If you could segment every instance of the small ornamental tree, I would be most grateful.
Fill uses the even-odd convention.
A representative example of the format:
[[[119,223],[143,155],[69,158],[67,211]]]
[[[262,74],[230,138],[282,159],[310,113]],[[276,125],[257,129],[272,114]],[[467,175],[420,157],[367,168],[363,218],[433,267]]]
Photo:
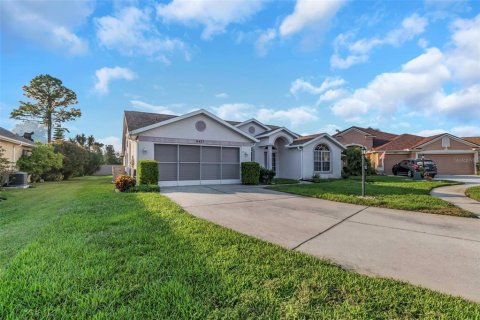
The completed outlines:
[[[137,166],[138,170],[137,174],[138,182],[139,185],[158,184],[159,177],[158,164],[155,160],[139,160]]]
[[[22,155],[17,162],[17,167],[22,171],[28,172],[31,175],[32,181],[38,181],[44,173],[46,173],[52,170],[59,169],[62,167],[63,161],[63,157],[61,154],[55,153],[53,145],[43,144],[37,144],[37,146],[32,150],[30,155]]]
[[[260,165],[256,162],[242,162],[241,165],[241,174],[242,174],[241,178],[242,184],[249,185],[255,185],[259,184],[260,178]]]
[[[354,147],[349,147],[343,151],[342,155],[342,159],[343,159],[345,163],[345,167],[343,169],[344,172],[350,174],[354,176],[362,176],[362,152],[360,148]],[[365,163],[367,166],[367,174],[371,173],[371,165],[369,160],[365,157]]]

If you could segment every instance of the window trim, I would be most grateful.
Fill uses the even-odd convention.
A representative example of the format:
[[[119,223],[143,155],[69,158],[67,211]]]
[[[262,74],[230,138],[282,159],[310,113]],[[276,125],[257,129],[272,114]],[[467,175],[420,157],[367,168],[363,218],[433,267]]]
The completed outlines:
[[[325,143],[321,143],[317,145],[316,145],[314,149],[313,150],[313,166],[314,172],[323,173],[331,173],[333,168],[332,167],[332,160],[330,147],[326,144]],[[325,155],[328,154],[328,162],[324,161],[324,155]],[[327,164],[328,163],[328,170],[323,170],[325,166],[323,165]],[[319,148],[323,147],[327,150],[322,150]],[[321,170],[317,170],[315,169],[320,168]]]

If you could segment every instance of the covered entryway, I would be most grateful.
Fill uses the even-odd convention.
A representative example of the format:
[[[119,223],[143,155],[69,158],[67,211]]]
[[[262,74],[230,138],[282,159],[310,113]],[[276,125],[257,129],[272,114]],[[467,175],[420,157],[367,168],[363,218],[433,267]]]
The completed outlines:
[[[155,153],[154,158],[159,164],[159,178],[161,186],[193,185],[200,184],[225,184],[240,183],[240,151],[239,147],[196,145],[166,144],[155,144]]]
[[[465,154],[425,154],[425,159],[430,159],[434,161],[437,166],[438,174],[445,175],[471,175],[475,174],[475,161],[473,153],[469,153]]]

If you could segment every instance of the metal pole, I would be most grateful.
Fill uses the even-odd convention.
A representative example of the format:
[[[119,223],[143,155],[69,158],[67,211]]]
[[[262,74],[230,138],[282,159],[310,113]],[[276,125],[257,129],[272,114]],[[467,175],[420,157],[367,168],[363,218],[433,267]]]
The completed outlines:
[[[365,153],[365,148],[366,147],[362,146],[362,157],[361,161],[362,167],[362,197],[366,196],[365,195],[365,158],[364,151]]]

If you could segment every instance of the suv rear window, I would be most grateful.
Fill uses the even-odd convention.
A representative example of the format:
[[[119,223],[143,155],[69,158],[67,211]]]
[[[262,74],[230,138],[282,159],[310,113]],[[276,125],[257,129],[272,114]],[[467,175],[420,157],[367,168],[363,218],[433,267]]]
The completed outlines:
[[[434,165],[434,162],[431,160],[423,160],[425,161],[420,160],[420,161],[415,162],[418,164],[416,165],[423,165],[424,162],[425,164],[426,165]]]

